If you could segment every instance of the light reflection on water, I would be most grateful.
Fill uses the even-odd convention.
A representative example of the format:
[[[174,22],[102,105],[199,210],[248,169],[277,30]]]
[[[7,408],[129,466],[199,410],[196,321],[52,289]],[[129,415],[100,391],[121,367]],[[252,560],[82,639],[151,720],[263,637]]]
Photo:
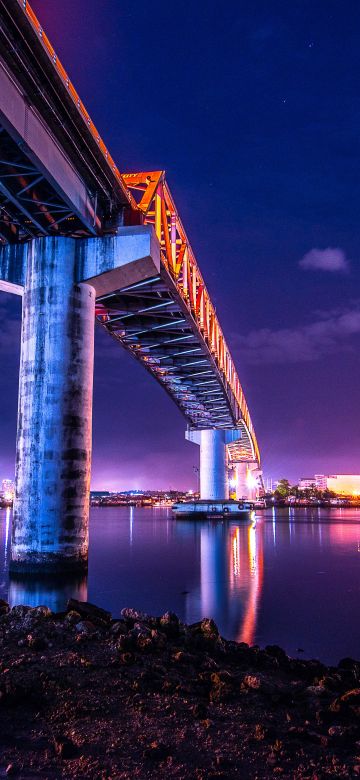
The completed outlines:
[[[214,618],[224,636],[249,643],[280,644],[293,656],[303,647],[305,657],[319,657],[332,663],[347,655],[360,658],[360,623],[358,619],[360,587],[360,511],[343,509],[269,510],[260,514],[253,523],[237,522],[204,522],[174,521],[170,509],[96,508],[91,509],[89,569],[88,577],[59,579],[9,578],[11,510],[0,510],[0,595],[12,603],[46,604],[56,611],[63,609],[70,595],[83,600],[88,599],[110,610],[116,616],[124,606],[132,606],[158,615],[169,609],[175,611],[184,621],[193,622],[205,616]]]

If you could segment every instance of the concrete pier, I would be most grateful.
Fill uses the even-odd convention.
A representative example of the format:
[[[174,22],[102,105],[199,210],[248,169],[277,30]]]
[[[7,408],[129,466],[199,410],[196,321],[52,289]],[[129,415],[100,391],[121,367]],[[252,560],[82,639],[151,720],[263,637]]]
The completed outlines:
[[[225,438],[223,430],[200,430],[200,499],[227,499],[229,494],[228,483],[226,469],[227,463]]]
[[[201,430],[190,430],[186,432],[186,438],[194,443],[200,445],[200,498],[206,500],[225,500],[229,498],[229,490],[227,470],[227,451],[226,446],[241,437],[240,431],[236,429],[203,429]]]
[[[240,462],[235,465],[236,473],[236,495],[238,499],[244,498],[255,501],[257,494],[257,483],[256,479],[258,472],[258,468],[256,464]]]
[[[12,571],[60,571],[87,567],[89,499],[91,456],[95,293],[90,284],[74,284],[76,276],[76,241],[70,238],[45,238],[34,240],[28,247],[27,263],[23,302],[16,466],[16,482],[10,567]]]

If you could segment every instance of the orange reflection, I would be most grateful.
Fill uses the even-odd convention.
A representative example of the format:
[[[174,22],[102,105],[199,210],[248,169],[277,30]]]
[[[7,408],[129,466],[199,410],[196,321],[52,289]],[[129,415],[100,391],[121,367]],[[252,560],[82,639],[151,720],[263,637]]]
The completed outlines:
[[[258,527],[254,524],[248,528],[248,556],[250,575],[250,584],[247,602],[243,622],[237,640],[240,642],[245,642],[250,645],[254,643],[258,608],[263,582],[263,573],[264,569],[262,536]]]
[[[218,625],[222,633],[226,637],[253,644],[255,639],[257,615],[263,584],[263,525],[252,522],[250,526],[244,523],[236,525],[221,524],[213,525],[204,525],[201,529],[201,550],[200,611],[202,617],[212,617]],[[189,598],[195,608],[197,597]]]

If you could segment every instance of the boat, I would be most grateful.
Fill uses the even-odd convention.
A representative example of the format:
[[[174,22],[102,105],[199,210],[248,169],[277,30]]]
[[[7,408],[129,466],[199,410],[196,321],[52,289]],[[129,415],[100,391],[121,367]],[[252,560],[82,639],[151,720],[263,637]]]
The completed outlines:
[[[209,519],[214,520],[235,519],[251,519],[254,508],[254,503],[247,500],[200,500],[195,501],[181,502],[173,504],[172,511],[176,519],[188,519],[195,520]]]

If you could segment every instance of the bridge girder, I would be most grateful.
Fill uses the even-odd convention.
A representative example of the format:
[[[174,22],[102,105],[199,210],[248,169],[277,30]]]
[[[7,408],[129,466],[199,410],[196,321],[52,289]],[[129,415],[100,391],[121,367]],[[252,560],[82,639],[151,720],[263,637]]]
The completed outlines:
[[[241,443],[233,457],[260,460],[259,448],[241,384],[212,302],[166,181],[163,170],[121,174],[114,162],[54,50],[27,0],[0,0],[1,29],[4,57],[0,64],[0,88],[2,95],[0,110],[0,240],[3,244],[16,243],[47,235],[72,236],[87,246],[91,235],[123,237],[123,224],[152,226],[160,245],[160,264],[156,278],[149,278],[148,266],[143,280],[138,265],[139,281],[121,288],[116,282],[117,270],[110,262],[102,269],[96,264],[96,284],[85,272],[78,279],[94,284],[97,294],[97,319],[103,327],[152,373],[176,402],[191,427],[240,427],[242,434]],[[19,273],[15,278],[2,278],[2,287],[11,284],[19,286]]]

